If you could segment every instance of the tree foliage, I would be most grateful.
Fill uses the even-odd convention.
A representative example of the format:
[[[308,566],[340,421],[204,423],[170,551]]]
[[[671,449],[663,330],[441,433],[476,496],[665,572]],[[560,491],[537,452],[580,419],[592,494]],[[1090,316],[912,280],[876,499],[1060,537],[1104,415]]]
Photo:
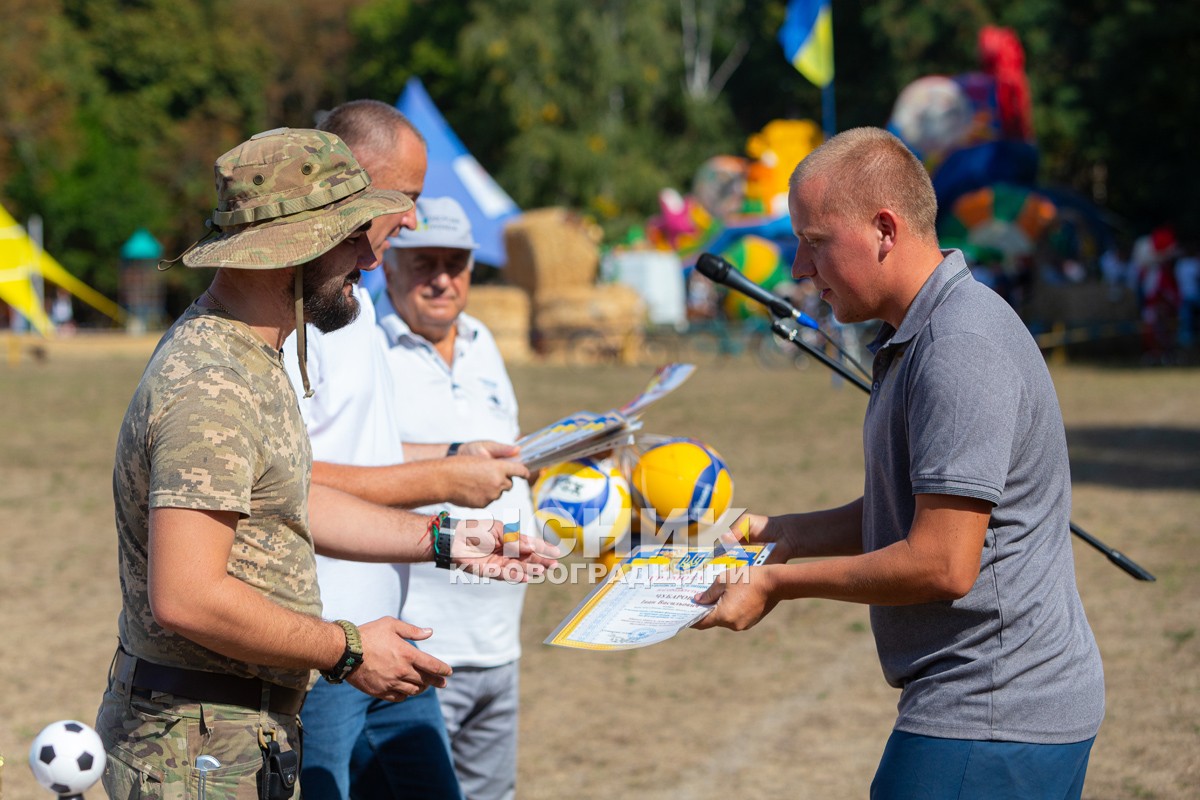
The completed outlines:
[[[679,4],[617,0],[580,5],[569,0],[505,0],[473,4],[474,18],[461,34],[459,55],[478,82],[474,113],[492,129],[501,125],[504,145],[496,164],[497,177],[523,205],[555,204],[582,208],[610,227],[640,218],[653,211],[658,190],[670,185],[686,190],[692,174],[704,157],[738,146],[729,109],[709,87],[710,74],[698,75],[693,62],[693,83],[703,90],[690,92]],[[726,4],[724,18],[708,3],[704,42],[692,42],[710,53],[709,64],[718,63],[737,44],[726,36],[735,20],[735,8]]]
[[[746,138],[774,118],[820,118],[821,95],[785,61],[775,36],[784,16],[785,0],[474,0],[468,3],[412,0],[0,0],[0,127],[0,201],[21,219],[38,212],[45,219],[46,245],[73,272],[114,294],[119,246],[137,227],[148,226],[172,255],[199,236],[212,203],[212,162],[219,154],[256,131],[281,125],[311,126],[318,111],[355,96],[395,102],[409,76],[420,76],[464,142],[523,207],[565,205],[592,214],[612,234],[654,212],[661,187],[687,188],[698,165],[716,153],[742,153]],[[1138,0],[839,0],[834,6],[838,127],[885,124],[899,90],[919,75],[976,70],[975,41],[982,24],[1013,26],[1025,47],[1044,181],[1070,186],[1101,201],[1136,233],[1170,218],[1185,227],[1200,211],[1195,183],[1183,180],[1200,114],[1200,19],[1187,5]],[[171,270],[170,280],[188,282],[187,270]]]
[[[1200,192],[1184,165],[1194,162],[1193,143],[1200,124],[1200,84],[1193,77],[1200,69],[1200,18],[1187,3],[1154,3],[1144,0],[1032,0],[1001,10],[999,19],[1024,33],[1034,98],[1035,119],[1046,177],[1092,196],[1124,220],[1126,234],[1142,234],[1152,225],[1169,222],[1192,237],[1200,233]]]

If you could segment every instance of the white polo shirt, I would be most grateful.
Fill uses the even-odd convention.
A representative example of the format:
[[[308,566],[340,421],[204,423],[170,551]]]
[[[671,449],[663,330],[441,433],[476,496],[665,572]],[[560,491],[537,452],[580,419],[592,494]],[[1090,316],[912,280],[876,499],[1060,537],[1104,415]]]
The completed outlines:
[[[299,370],[294,332],[284,343],[284,358],[311,441],[314,460],[358,466],[382,466],[403,462],[402,439],[394,401],[395,391],[385,357],[384,342],[368,292],[357,286],[353,290],[362,310],[350,325],[325,335],[310,324],[307,328],[307,365],[313,396],[305,400]],[[362,624],[386,616],[400,616],[409,566],[348,561],[317,555],[316,560],[324,617]]]
[[[384,294],[378,300],[378,324],[386,335],[386,357],[396,389],[395,405],[405,441],[416,443],[464,442],[485,439],[511,444],[519,438],[518,409],[514,391],[492,334],[482,323],[464,313],[458,317],[453,366],[447,365],[429,341],[411,331]],[[463,573],[437,569],[431,564],[412,564],[403,620],[435,630],[432,637],[421,642],[421,648],[454,667],[495,667],[511,662],[520,656],[519,626],[526,585],[476,578]],[[485,509],[471,510],[445,504],[425,508],[430,514],[444,508],[457,518],[497,518],[506,522],[520,520],[524,534],[536,534],[528,482],[515,478],[513,487]]]

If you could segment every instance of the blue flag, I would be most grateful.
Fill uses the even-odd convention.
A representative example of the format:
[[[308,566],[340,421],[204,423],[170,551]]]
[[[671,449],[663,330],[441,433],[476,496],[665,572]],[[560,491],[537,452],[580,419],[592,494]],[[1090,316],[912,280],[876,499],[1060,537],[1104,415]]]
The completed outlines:
[[[779,31],[778,36],[786,57],[804,77],[820,88],[825,88],[834,78],[832,19],[831,0],[789,0],[785,20]]]

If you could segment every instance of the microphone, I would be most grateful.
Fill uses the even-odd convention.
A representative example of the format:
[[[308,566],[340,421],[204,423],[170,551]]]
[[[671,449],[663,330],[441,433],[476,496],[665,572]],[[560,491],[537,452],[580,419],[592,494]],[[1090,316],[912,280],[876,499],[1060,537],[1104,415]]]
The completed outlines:
[[[801,325],[816,330],[820,330],[818,323],[812,318],[799,310],[785,298],[767,290],[747,278],[725,259],[711,253],[705,252],[699,256],[695,266],[699,272],[713,281],[724,285],[766,306],[774,316],[792,318]]]

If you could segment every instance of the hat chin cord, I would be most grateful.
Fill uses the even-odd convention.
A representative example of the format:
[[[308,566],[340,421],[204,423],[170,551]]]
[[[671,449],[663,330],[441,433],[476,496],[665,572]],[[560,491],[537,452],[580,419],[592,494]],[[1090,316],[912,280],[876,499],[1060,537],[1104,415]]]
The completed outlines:
[[[296,342],[300,373],[303,385],[305,398],[310,398],[314,393],[310,385],[307,367],[306,338],[306,326],[304,316],[303,283],[303,265],[296,265],[295,270],[294,293],[294,305],[296,321]]]

